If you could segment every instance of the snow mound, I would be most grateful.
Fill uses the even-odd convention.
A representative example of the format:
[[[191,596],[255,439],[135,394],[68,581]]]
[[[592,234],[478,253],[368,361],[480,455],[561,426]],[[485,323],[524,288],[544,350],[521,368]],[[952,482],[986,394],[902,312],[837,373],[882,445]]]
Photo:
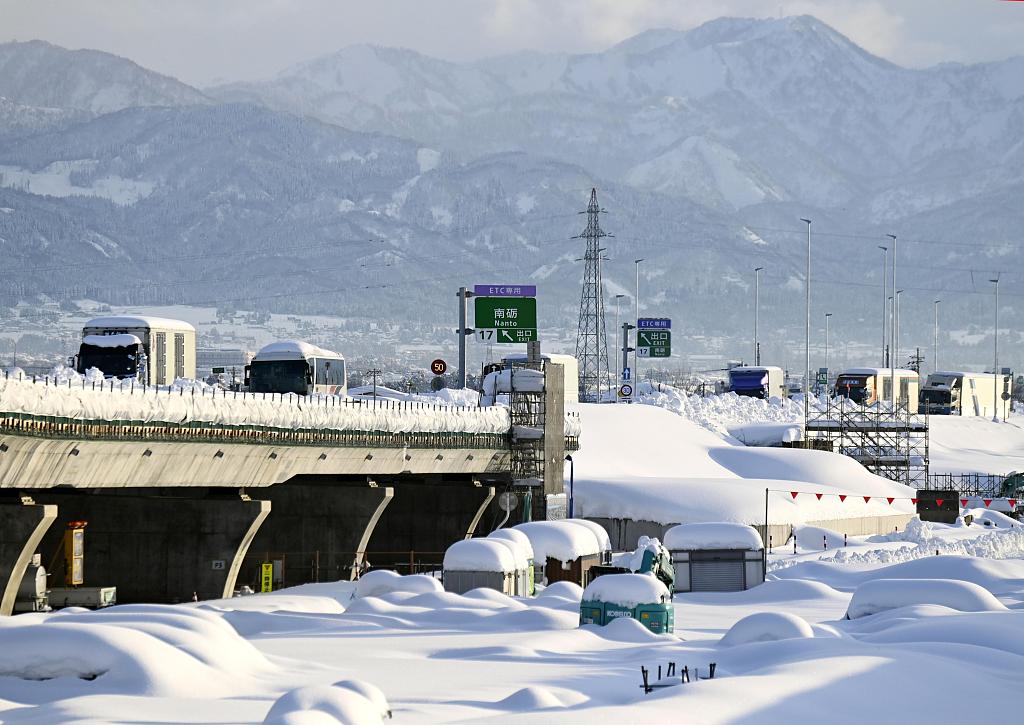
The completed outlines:
[[[1006,607],[988,590],[972,582],[948,579],[878,579],[860,584],[854,592],[846,614],[846,619],[855,619],[906,606],[926,604],[939,605],[963,612],[1006,611]]]
[[[663,642],[665,638],[676,639],[670,634],[656,634],[635,619],[627,617],[617,617],[604,626],[594,625],[584,625],[583,628],[592,630],[597,635],[603,639],[620,642],[640,644],[652,642]]]
[[[797,615],[780,612],[762,612],[747,616],[735,623],[723,637],[719,646],[730,647],[759,642],[768,642],[791,639],[814,638],[814,633],[809,623]]]
[[[972,525],[979,525],[984,527],[1014,529],[1023,527],[1020,522],[1001,512],[982,508],[963,510],[963,515],[971,515],[973,518]]]
[[[517,570],[517,558],[513,550],[514,544],[501,540],[475,539],[469,539],[458,541],[450,546],[445,553],[443,565],[445,571],[471,571],[508,572]]]
[[[838,549],[844,546],[844,539],[843,534],[823,527],[801,525],[793,527],[793,532],[796,537],[798,547],[811,550],[824,549],[827,541],[827,549]]]
[[[665,547],[671,551],[686,550],[737,549],[760,551],[764,548],[760,534],[750,526],[735,523],[719,522],[681,524],[671,528],[664,534]]]
[[[418,574],[404,576],[390,570],[375,570],[362,575],[358,581],[353,596],[354,600],[366,597],[378,597],[384,594],[395,592],[405,592],[415,594],[443,591],[443,587],[439,581],[426,575]]]
[[[554,708],[562,708],[567,705],[551,689],[535,686],[528,686],[517,691],[496,703],[495,707],[513,712],[528,712],[538,710]]]
[[[544,564],[549,557],[562,562],[570,562],[582,556],[597,554],[604,550],[601,543],[591,528],[572,523],[567,520],[561,521],[537,521],[520,524],[513,528],[524,533],[530,540],[534,553],[534,559],[537,564]]]
[[[76,694],[116,693],[175,697],[222,697],[225,692],[258,692],[254,679],[274,670],[264,656],[216,614],[196,609],[158,605],[119,606],[99,612],[60,614],[39,618],[13,618],[0,628],[0,674],[27,680],[53,680],[57,678],[78,678],[83,686],[70,689]],[[68,692],[67,682],[53,685],[62,695]]]
[[[583,588],[574,582],[564,581],[560,581],[549,585],[538,592],[537,598],[559,598],[577,602],[581,601],[583,594]]]
[[[594,579],[583,592],[582,600],[617,604],[626,607],[634,607],[641,604],[666,603],[671,601],[671,596],[664,584],[651,574],[608,574]]]
[[[390,716],[390,709],[382,693],[376,687],[360,681],[346,680],[331,686],[312,686],[295,689],[284,694],[274,703],[263,721],[265,725],[329,725],[361,725],[381,722]]]
[[[522,530],[514,529],[498,529],[490,533],[487,538],[498,539],[502,539],[513,542],[519,545],[527,559],[534,559],[534,552],[529,538]]]

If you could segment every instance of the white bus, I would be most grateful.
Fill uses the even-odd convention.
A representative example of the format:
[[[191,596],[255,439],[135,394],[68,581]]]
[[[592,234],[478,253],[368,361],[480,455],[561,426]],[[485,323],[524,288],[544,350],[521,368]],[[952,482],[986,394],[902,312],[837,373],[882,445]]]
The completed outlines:
[[[766,399],[774,397],[783,398],[788,397],[785,382],[785,375],[782,368],[771,366],[739,366],[728,369],[729,390],[741,396],[752,397]]]
[[[178,378],[194,379],[196,372],[196,331],[192,325],[180,320],[143,316],[109,316],[92,319],[84,325],[82,342],[74,366],[80,374],[97,367],[106,377],[121,378],[135,378],[148,385],[168,385]]]
[[[999,374],[998,379],[991,373],[974,373],[959,371],[942,371],[930,374],[920,394],[920,406],[922,412],[934,415],[951,415],[991,417],[995,414],[1000,417],[1005,417],[1009,412],[1012,393],[1012,376]]]
[[[288,340],[268,344],[259,350],[245,369],[246,384],[251,392],[264,393],[294,393],[300,395],[322,394],[347,395],[347,372],[344,356],[302,341]]]
[[[843,371],[837,377],[833,393],[838,397],[846,397],[862,405],[869,406],[879,402],[891,401],[892,393],[890,368],[851,368]],[[911,413],[918,413],[920,379],[919,374],[913,370],[897,369],[895,375],[897,382],[897,405],[906,405]]]

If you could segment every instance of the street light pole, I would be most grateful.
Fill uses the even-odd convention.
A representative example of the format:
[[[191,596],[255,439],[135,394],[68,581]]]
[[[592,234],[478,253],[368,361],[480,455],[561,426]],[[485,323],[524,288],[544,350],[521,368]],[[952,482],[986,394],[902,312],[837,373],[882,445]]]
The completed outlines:
[[[825,359],[824,366],[826,370],[826,395],[827,393],[827,378],[829,366],[829,327],[830,319],[833,315],[833,313],[825,313]]]
[[[760,273],[765,267],[758,267],[754,269],[755,275],[755,290],[754,313],[754,366],[760,366],[759,335],[758,329],[759,323],[759,281]]]
[[[570,466],[570,484],[568,502],[568,518],[574,518],[574,463],[572,455],[566,455],[564,460],[569,462]]]
[[[803,390],[804,434],[805,442],[807,437],[806,432],[808,413],[810,362],[809,342],[810,334],[810,295],[811,273],[811,219],[801,218],[807,227],[806,271],[805,280],[805,370]]]
[[[892,234],[887,235],[891,241],[892,251],[892,272],[891,276],[893,304],[893,308],[892,313],[893,317],[890,331],[891,337],[889,356],[891,400],[892,410],[895,415],[897,398],[895,372],[895,366],[896,354],[895,356],[897,309],[896,275],[897,255],[897,240],[896,235]]]
[[[999,422],[999,417],[998,413],[1000,404],[999,385],[1000,375],[999,371],[998,348],[999,318],[999,278],[998,277],[988,280],[995,284],[995,307],[994,330],[994,366],[993,370],[994,390],[994,401],[993,422]]]
[[[620,299],[626,296],[625,294],[616,294],[614,297],[615,302],[616,314],[615,334],[617,337],[620,329]],[[620,378],[623,371],[623,369],[620,373]]]
[[[901,342],[900,335],[901,331],[900,326],[900,297],[904,290],[897,290],[894,304],[895,316],[895,339],[894,360],[899,362],[900,346]]]
[[[942,300],[938,299],[934,301],[934,312],[933,335],[933,372],[939,372],[937,353],[938,345],[938,336],[939,322],[938,324],[939,306]]]
[[[887,329],[886,319],[888,311],[887,302],[887,294],[886,285],[888,277],[888,246],[879,245],[879,249],[883,250],[883,266],[882,289],[883,310],[882,321],[881,365],[886,365],[886,327]]]
[[[638,335],[639,325],[639,264],[644,261],[644,258],[634,259],[636,273],[635,284],[635,320],[634,324]],[[636,399],[639,388],[639,374],[637,350],[640,346],[635,343],[634,348],[633,373],[632,377],[633,385],[633,399]]]

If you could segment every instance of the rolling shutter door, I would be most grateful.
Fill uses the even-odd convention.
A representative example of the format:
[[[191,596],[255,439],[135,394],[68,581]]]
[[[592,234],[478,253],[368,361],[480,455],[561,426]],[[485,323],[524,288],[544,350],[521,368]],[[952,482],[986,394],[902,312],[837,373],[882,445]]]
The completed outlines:
[[[692,552],[690,561],[691,591],[696,592],[719,592],[742,591],[745,587],[745,573],[743,560],[731,554],[711,554],[703,552]]]

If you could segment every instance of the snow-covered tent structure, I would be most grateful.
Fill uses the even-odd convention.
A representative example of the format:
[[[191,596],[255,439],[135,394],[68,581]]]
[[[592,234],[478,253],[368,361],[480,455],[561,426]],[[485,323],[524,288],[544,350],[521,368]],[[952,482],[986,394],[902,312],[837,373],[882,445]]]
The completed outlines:
[[[459,541],[451,545],[445,553],[443,564],[443,584],[446,591],[461,594],[477,588],[490,588],[511,596],[520,594],[521,582],[528,581],[528,561],[523,547],[503,539],[478,538]]]

